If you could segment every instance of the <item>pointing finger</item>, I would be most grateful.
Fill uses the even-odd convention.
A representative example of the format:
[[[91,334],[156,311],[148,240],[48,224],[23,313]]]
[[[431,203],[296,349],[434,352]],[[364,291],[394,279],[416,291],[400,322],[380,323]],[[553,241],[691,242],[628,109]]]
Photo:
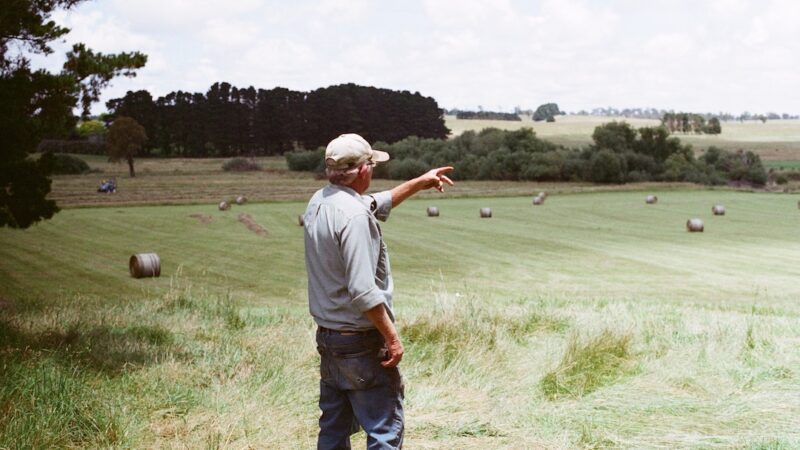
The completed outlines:
[[[452,166],[446,166],[444,167],[438,168],[436,171],[436,175],[439,176],[454,169]]]

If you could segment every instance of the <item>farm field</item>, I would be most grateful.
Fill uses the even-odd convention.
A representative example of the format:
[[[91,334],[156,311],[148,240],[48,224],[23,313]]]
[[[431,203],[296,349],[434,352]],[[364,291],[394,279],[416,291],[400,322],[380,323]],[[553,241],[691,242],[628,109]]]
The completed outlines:
[[[751,150],[760,155],[763,160],[800,160],[800,120],[777,120],[764,123],[758,121],[740,122],[734,121],[722,122],[722,133],[718,135],[692,135],[674,134],[682,141],[693,145],[695,150],[699,152],[712,145],[729,150]],[[527,118],[520,122],[492,120],[459,120],[452,116],[445,116],[445,124],[451,131],[451,136],[456,136],[467,130],[477,131],[489,127],[511,130],[527,127],[533,128],[539,137],[567,146],[579,146],[591,143],[591,136],[596,126],[615,120],[627,122],[635,127],[658,126],[661,121],[648,119],[602,117],[598,116],[558,116],[555,123],[534,122]]]
[[[94,172],[82,175],[53,175],[52,190],[48,198],[55,200],[61,208],[109,206],[200,204],[218,203],[224,200],[230,201],[241,195],[254,202],[277,201],[303,201],[324,184],[325,180],[315,180],[310,173],[289,171],[284,157],[267,157],[255,158],[263,170],[255,172],[225,172],[221,168],[226,158],[191,159],[185,158],[139,158],[136,163],[137,176],[131,179],[126,165],[110,163],[103,156],[77,155],[88,163]],[[445,191],[444,198],[532,195],[543,190],[552,193],[565,193],[644,190],[655,189],[703,189],[704,187],[688,183],[630,183],[622,185],[600,185],[588,183],[521,182],[508,181],[459,181],[458,189]],[[800,190],[800,180],[793,175],[786,185],[769,185],[765,190],[781,192],[795,192]],[[95,192],[102,179],[114,178],[120,190],[114,194],[104,194]],[[784,170],[795,171],[800,169],[799,161],[766,161],[764,166]],[[397,183],[391,180],[375,179],[372,184],[374,190],[388,189]],[[422,192],[420,198],[441,198],[440,193]]]
[[[531,206],[531,196],[457,198],[461,183],[448,198],[426,197],[405,202],[383,227],[395,274],[397,318],[408,354],[401,365],[407,381],[408,448],[797,448],[800,444],[800,272],[799,195],[713,190],[649,189],[641,191],[555,193],[541,206]],[[307,313],[301,228],[296,224],[304,202],[249,203],[221,213],[213,203],[68,209],[27,230],[0,230],[0,448],[107,447],[160,448],[313,448],[316,429],[317,356],[313,344],[313,324]],[[160,278],[136,280],[128,277],[128,257],[139,252],[158,252],[162,261]],[[683,223],[692,216],[705,220],[704,233],[686,233]],[[436,204],[442,216],[426,218],[425,207]],[[725,204],[726,216],[712,216],[711,205]],[[479,219],[480,207],[492,207],[493,219]],[[254,234],[243,221],[260,225],[266,233]],[[659,203],[646,206],[644,196],[656,193]]]
[[[276,201],[305,201],[327,181],[315,180],[310,173],[289,171],[284,157],[271,157],[255,158],[264,170],[255,172],[225,172],[221,168],[226,158],[193,159],[181,158],[162,159],[141,158],[136,161],[137,175],[133,178],[129,177],[127,165],[109,163],[105,157],[79,154],[97,172],[80,175],[61,175],[53,177],[52,191],[48,198],[55,200],[60,207],[113,206],[187,204],[206,204],[235,199],[240,194],[255,202]],[[543,190],[557,193],[620,190],[663,189],[697,189],[698,186],[687,183],[642,183],[622,185],[596,185],[588,183],[559,183],[492,181],[461,181],[457,190],[447,190],[444,197],[507,196],[528,195]],[[104,194],[95,192],[102,179],[116,178],[119,189],[116,194]],[[388,189],[397,183],[391,180],[375,179],[372,184],[374,190]],[[419,196],[441,198],[440,193],[424,192]]]

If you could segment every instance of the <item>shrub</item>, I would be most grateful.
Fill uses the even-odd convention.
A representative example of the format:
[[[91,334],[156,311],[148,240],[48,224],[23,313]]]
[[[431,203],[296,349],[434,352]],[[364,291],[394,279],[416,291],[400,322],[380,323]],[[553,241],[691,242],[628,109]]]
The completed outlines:
[[[83,174],[91,171],[90,166],[83,160],[77,157],[65,154],[59,154],[48,152],[43,154],[39,160],[39,164],[49,173],[59,175]]]
[[[98,120],[89,120],[81,123],[77,128],[77,132],[80,136],[85,137],[96,135],[102,135],[106,134],[107,130],[103,122]]]
[[[636,170],[628,172],[626,178],[628,182],[641,182],[650,181],[651,179],[648,173]]]
[[[697,163],[681,153],[675,153],[666,160],[664,165],[665,169],[664,175],[666,180],[675,181],[703,182],[707,181],[705,175],[701,169],[700,165],[705,166],[701,161]]]
[[[392,161],[386,164],[387,173],[389,178],[394,179],[402,179],[404,180],[414,178],[424,173],[429,170],[429,166],[420,160],[411,158],[407,158],[402,160]]]
[[[249,158],[238,157],[229,160],[224,163],[222,167],[224,171],[244,172],[247,171],[258,171],[262,169],[254,160]]]
[[[87,140],[43,140],[37,147],[37,151],[41,153],[47,153],[45,152],[56,153],[84,154],[99,155],[107,155],[106,144],[99,142],[91,142]]]
[[[522,168],[521,178],[526,180],[547,181],[557,181],[561,180],[562,174],[562,168],[564,164],[563,156],[557,152],[548,152],[535,154],[531,161]]]
[[[624,175],[626,172],[624,167],[624,161],[614,152],[606,148],[595,153],[590,160],[590,176],[592,181],[603,183],[619,183],[624,182]]]
[[[285,153],[285,157],[287,162],[288,168],[293,171],[301,171],[322,172],[324,169],[324,159],[325,149],[321,147],[316,150],[297,150]]]

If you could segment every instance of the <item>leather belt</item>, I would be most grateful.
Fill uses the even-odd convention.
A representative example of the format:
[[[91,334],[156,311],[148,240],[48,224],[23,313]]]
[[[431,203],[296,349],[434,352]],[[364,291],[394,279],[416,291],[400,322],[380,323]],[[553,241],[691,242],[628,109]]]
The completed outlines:
[[[377,329],[361,330],[336,330],[328,328],[322,326],[318,326],[318,332],[334,334],[347,335],[364,335],[372,333],[377,332]]]

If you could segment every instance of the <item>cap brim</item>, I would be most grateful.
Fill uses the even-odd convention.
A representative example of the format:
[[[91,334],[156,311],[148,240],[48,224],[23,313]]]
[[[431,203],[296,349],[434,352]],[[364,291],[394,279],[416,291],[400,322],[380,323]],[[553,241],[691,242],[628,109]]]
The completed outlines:
[[[378,150],[372,150],[372,155],[371,160],[376,163],[386,162],[390,159],[390,155],[386,152]]]

